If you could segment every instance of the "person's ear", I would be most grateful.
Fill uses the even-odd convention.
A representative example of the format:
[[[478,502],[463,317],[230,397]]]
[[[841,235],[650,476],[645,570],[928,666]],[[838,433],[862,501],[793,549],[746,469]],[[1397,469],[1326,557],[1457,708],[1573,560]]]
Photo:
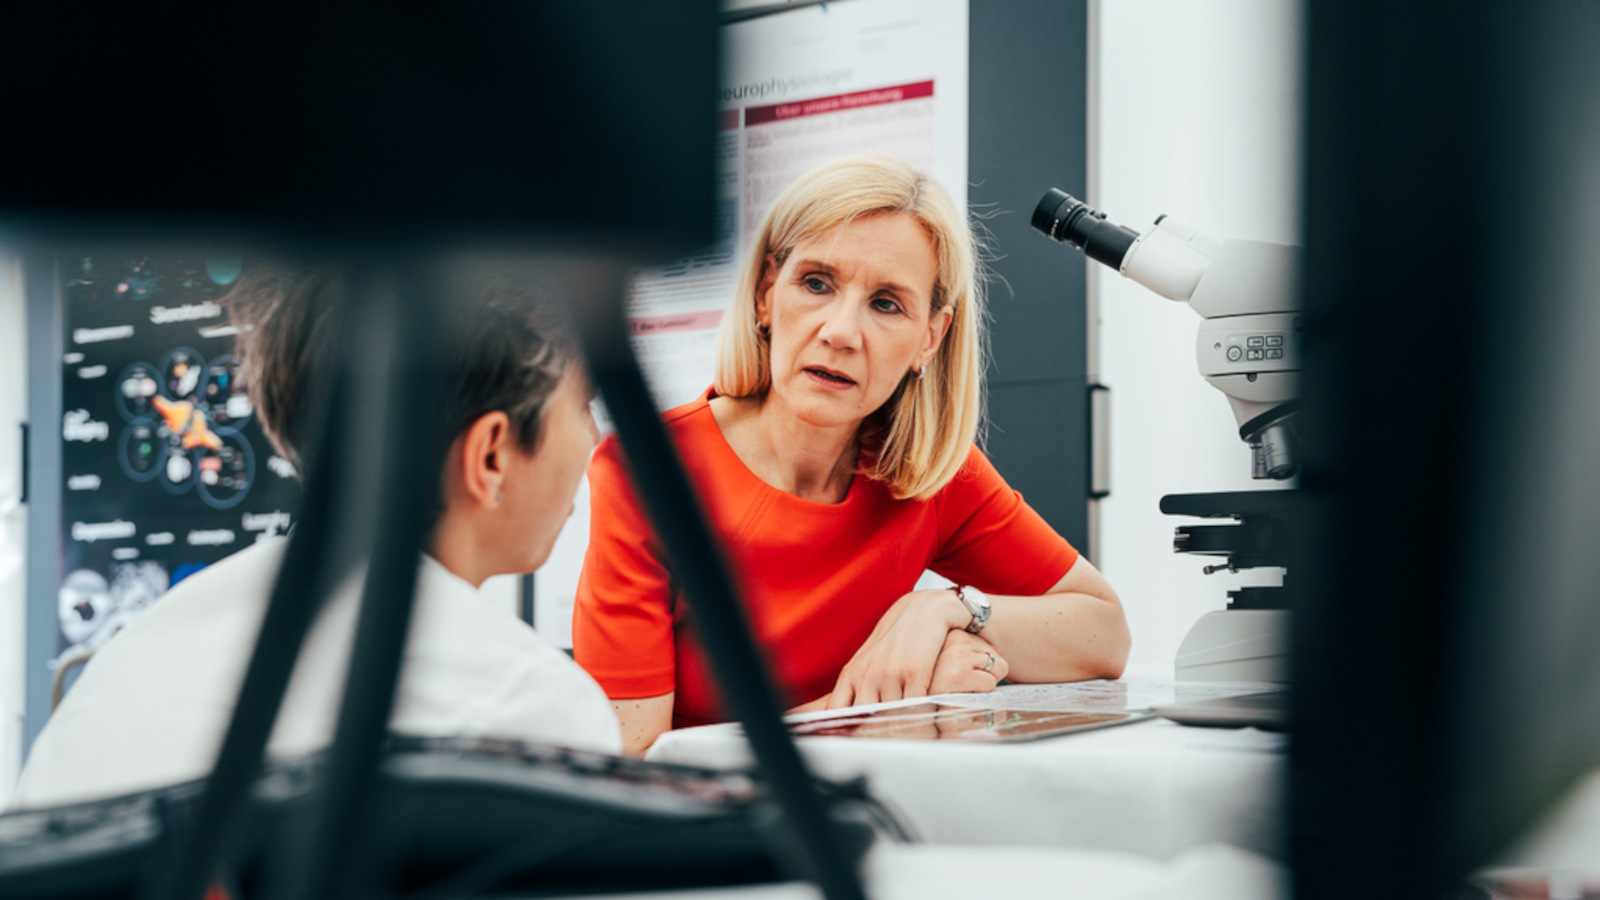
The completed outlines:
[[[503,498],[508,457],[512,439],[511,423],[505,411],[494,410],[478,418],[461,435],[460,475],[465,497],[471,504],[488,509],[496,508]]]
[[[922,353],[921,364],[924,368],[938,351],[953,319],[953,311],[949,303],[944,308],[933,314],[930,318],[927,334],[927,340]]]
[[[765,331],[771,329],[772,297],[780,268],[773,254],[768,253],[764,258],[762,272],[756,290],[755,302],[758,327]]]

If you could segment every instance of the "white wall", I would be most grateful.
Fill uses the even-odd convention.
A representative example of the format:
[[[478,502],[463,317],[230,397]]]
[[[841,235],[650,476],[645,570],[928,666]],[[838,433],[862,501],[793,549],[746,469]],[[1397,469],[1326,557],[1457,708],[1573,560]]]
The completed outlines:
[[[1299,5],[1287,0],[1098,0],[1092,20],[1097,45],[1091,82],[1092,97],[1090,203],[1121,223],[1142,231],[1164,212],[1220,237],[1298,243],[1301,46]],[[1091,290],[1099,292],[1101,381],[1112,388],[1111,437],[1112,494],[1102,505],[1099,563],[1125,601],[1134,638],[1132,662],[1169,661],[1195,618],[1226,603],[1226,591],[1241,584],[1276,584],[1278,570],[1203,576],[1204,559],[1172,554],[1173,526],[1188,521],[1162,516],[1157,505],[1162,494],[1260,488],[1249,476],[1250,461],[1224,397],[1197,375],[1193,344],[1199,317],[1093,264]]]
[[[0,250],[0,809],[6,805],[21,762],[24,708],[25,642],[25,602],[26,510],[15,505],[21,490],[21,447],[18,424],[26,419],[26,335],[21,270],[17,258]]]

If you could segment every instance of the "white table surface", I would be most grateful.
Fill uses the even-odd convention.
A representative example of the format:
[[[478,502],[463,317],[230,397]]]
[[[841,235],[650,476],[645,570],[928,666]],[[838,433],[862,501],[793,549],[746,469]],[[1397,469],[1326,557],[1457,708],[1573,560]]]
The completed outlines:
[[[1171,900],[1288,900],[1290,893],[1288,868],[1281,864],[1234,848],[1217,846],[1190,849],[1172,860],[1160,861],[1107,851],[880,844],[865,860],[862,873],[863,890],[871,900],[982,900],[989,897],[1010,900]],[[808,883],[783,883],[771,885],[612,896],[610,900],[822,900],[821,892]]]
[[[1156,719],[1089,732],[1008,744],[828,737],[803,738],[797,744],[817,773],[833,778],[868,777],[873,794],[897,810],[922,839],[932,844],[1064,848],[1113,851],[1166,861],[1189,849],[1222,843],[1278,859],[1285,855],[1282,828],[1288,745],[1285,736],[1247,729],[1192,728]],[[747,765],[752,757],[738,727],[730,724],[678,730],[662,736],[648,754],[654,760],[718,767]],[[1172,701],[1176,688],[1170,666],[1136,667],[1120,682],[1107,685],[1129,707]],[[1025,697],[1026,685],[1011,691]]]

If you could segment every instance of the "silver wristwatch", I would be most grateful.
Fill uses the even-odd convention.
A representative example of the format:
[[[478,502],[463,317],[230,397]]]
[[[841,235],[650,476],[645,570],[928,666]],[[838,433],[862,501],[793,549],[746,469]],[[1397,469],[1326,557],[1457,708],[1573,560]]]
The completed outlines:
[[[964,628],[968,633],[976,635],[980,633],[987,624],[991,611],[990,599],[981,591],[973,587],[956,585],[950,588],[972,616],[972,621]]]

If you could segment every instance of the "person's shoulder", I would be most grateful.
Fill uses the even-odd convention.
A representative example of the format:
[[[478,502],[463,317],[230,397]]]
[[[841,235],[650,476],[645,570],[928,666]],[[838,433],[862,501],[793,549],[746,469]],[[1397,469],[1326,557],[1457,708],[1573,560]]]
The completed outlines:
[[[713,447],[724,439],[711,401],[716,396],[713,389],[708,389],[693,400],[662,413],[662,425],[691,468],[700,455],[699,449]]]
[[[129,630],[138,633],[176,625],[199,614],[199,610],[205,610],[207,615],[248,615],[256,613],[264,606],[287,545],[287,538],[267,538],[204,568],[171,587],[154,606],[133,623]]]
[[[982,483],[1002,479],[992,462],[977,444],[969,444],[963,463],[956,474],[943,490],[947,491],[963,489],[977,483]]]
[[[472,653],[485,648],[525,650],[541,655],[548,648],[532,627],[523,621],[509,608],[497,603],[447,569],[433,557],[424,554],[419,565],[412,641],[436,641],[439,645]]]
[[[418,603],[408,656],[408,666],[397,721],[398,730],[428,733],[440,730],[546,742],[616,752],[621,748],[614,714],[599,685],[566,654],[502,606],[425,561],[419,582]]]
[[[709,402],[713,392],[709,389],[692,400],[661,413],[660,420],[664,428],[676,437],[681,437],[686,432],[705,427],[709,423],[715,423]],[[614,457],[620,455],[621,449],[617,434],[613,431],[600,441],[595,454]]]
[[[712,419],[710,401],[714,393],[709,389],[692,400],[664,412],[661,417],[664,426],[673,431],[677,431],[703,425],[705,420]]]
[[[571,658],[541,635],[531,626],[507,610],[499,608],[485,597],[458,595],[435,609],[449,616],[450,625],[460,632],[452,637],[461,647],[471,648],[474,655],[482,653],[499,658],[496,664],[485,667],[485,671],[497,679],[513,661],[559,678],[577,675],[587,677]]]
[[[261,539],[188,577],[172,588],[172,592],[203,590],[223,584],[241,585],[247,583],[256,584],[265,579],[267,588],[281,564],[289,539],[282,537],[271,537]]]
[[[713,391],[709,389],[693,400],[668,410],[661,414],[662,425],[680,450],[697,446],[712,435],[707,429],[717,429],[716,422],[709,403]],[[625,462],[624,452],[617,434],[613,432],[600,441],[592,457],[589,472],[592,482],[598,473],[602,479],[609,475],[622,473]],[[686,463],[694,458],[694,453],[685,453]]]
[[[952,508],[962,508],[968,503],[1009,488],[1007,483],[984,452],[975,443],[969,445],[964,461],[956,473],[932,499],[941,508],[948,510]]]
[[[267,538],[185,578],[95,652],[38,737],[18,790],[18,802],[33,806],[92,799],[181,781],[204,774],[224,727],[233,696],[287,542]]]

